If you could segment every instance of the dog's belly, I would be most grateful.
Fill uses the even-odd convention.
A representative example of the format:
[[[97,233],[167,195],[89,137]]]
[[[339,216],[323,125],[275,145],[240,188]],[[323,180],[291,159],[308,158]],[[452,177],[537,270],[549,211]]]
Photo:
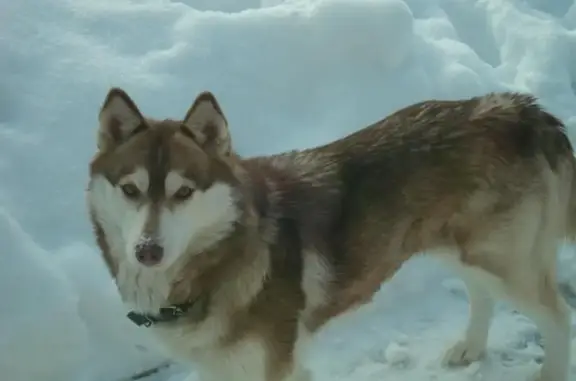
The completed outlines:
[[[154,326],[153,330],[156,335],[169,353],[177,357],[181,357],[188,359],[195,353],[204,349],[214,347],[219,340],[227,333],[228,327],[226,320],[212,316],[201,323],[197,324],[186,322],[178,323],[175,325],[158,325]]]

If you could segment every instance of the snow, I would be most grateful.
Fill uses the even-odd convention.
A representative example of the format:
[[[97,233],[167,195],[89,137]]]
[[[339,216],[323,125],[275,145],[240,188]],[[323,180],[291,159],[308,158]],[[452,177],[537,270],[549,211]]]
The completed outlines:
[[[42,0],[0,2],[0,249],[0,367],[3,379],[15,381],[74,381],[119,380],[165,362],[148,332],[134,327],[124,316],[125,311],[96,250],[86,214],[84,195],[88,162],[94,149],[97,111],[110,85],[124,86],[147,115],[182,117],[198,91],[210,89],[217,95],[231,123],[234,142],[241,154],[264,154],[288,149],[309,147],[344,135],[411,103],[434,97],[453,99],[504,89],[529,91],[541,98],[542,103],[566,122],[572,139],[576,133],[576,2],[565,0],[268,0]],[[313,343],[309,364],[317,380],[361,381],[382,380],[522,380],[531,375],[541,359],[540,339],[533,323],[504,304],[498,306],[486,360],[460,370],[445,370],[439,363],[445,349],[460,336],[467,319],[466,293],[459,280],[429,258],[413,260],[378,293],[373,303],[328,325]],[[576,290],[576,263],[572,246],[560,251],[560,273],[563,281]],[[150,377],[150,381],[196,380],[195,373],[188,377],[183,367],[173,366]]]

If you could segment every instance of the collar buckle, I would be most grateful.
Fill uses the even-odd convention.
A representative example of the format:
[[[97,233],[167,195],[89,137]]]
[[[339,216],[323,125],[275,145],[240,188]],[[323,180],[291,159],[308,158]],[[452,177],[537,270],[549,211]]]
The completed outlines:
[[[180,306],[170,306],[168,307],[164,307],[159,310],[161,316],[165,316],[174,317],[174,318],[182,316],[186,311],[185,309]]]
[[[176,320],[186,314],[190,308],[194,306],[195,300],[184,304],[168,306],[169,307],[163,307],[159,309],[158,314],[153,315],[137,313],[138,312],[130,311],[126,316],[134,323],[138,326],[142,326],[149,327],[157,323],[166,322],[172,322]]]
[[[132,311],[127,314],[128,318],[134,323],[138,326],[142,326],[149,327],[155,323],[156,319],[148,315],[146,315],[140,314]]]
[[[162,323],[170,323],[175,321],[184,316],[185,316],[195,322],[199,322],[206,318],[208,312],[210,297],[205,295],[184,303],[160,308],[157,314],[145,314],[132,311],[127,314],[127,317],[138,326],[142,326],[149,327],[155,324]]]

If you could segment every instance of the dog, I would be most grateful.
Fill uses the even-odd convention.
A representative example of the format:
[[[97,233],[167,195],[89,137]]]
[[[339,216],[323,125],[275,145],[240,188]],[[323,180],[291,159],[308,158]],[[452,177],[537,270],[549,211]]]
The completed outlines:
[[[310,338],[330,320],[370,302],[372,296],[406,261],[418,254],[434,255],[459,274],[466,286],[471,310],[467,328],[461,339],[446,351],[445,366],[464,366],[484,356],[495,301],[499,298],[507,299],[536,323],[546,348],[543,364],[536,378],[542,381],[567,381],[570,355],[570,309],[558,292],[555,267],[558,245],[576,236],[575,157],[563,123],[540,105],[533,95],[501,91],[459,100],[428,100],[400,109],[382,120],[339,139],[314,148],[290,151],[271,156],[241,157],[234,149],[226,117],[213,92],[200,92],[182,120],[159,120],[144,116],[125,90],[111,87],[100,109],[97,151],[89,165],[88,208],[98,246],[134,323],[150,327],[173,358],[194,363],[202,381],[308,381],[313,378],[303,361]]]

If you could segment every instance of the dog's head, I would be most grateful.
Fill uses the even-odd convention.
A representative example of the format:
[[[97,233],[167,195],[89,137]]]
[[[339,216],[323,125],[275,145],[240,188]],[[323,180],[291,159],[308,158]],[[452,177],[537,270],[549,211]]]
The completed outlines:
[[[183,120],[154,120],[144,117],[129,96],[122,89],[112,88],[99,111],[98,151],[91,163],[88,201],[93,223],[107,248],[109,265],[125,262],[149,268],[167,268],[186,254],[199,253],[229,236],[234,230],[240,215],[238,180],[234,174],[234,158],[226,119],[214,95],[208,92],[201,93],[196,99]]]

